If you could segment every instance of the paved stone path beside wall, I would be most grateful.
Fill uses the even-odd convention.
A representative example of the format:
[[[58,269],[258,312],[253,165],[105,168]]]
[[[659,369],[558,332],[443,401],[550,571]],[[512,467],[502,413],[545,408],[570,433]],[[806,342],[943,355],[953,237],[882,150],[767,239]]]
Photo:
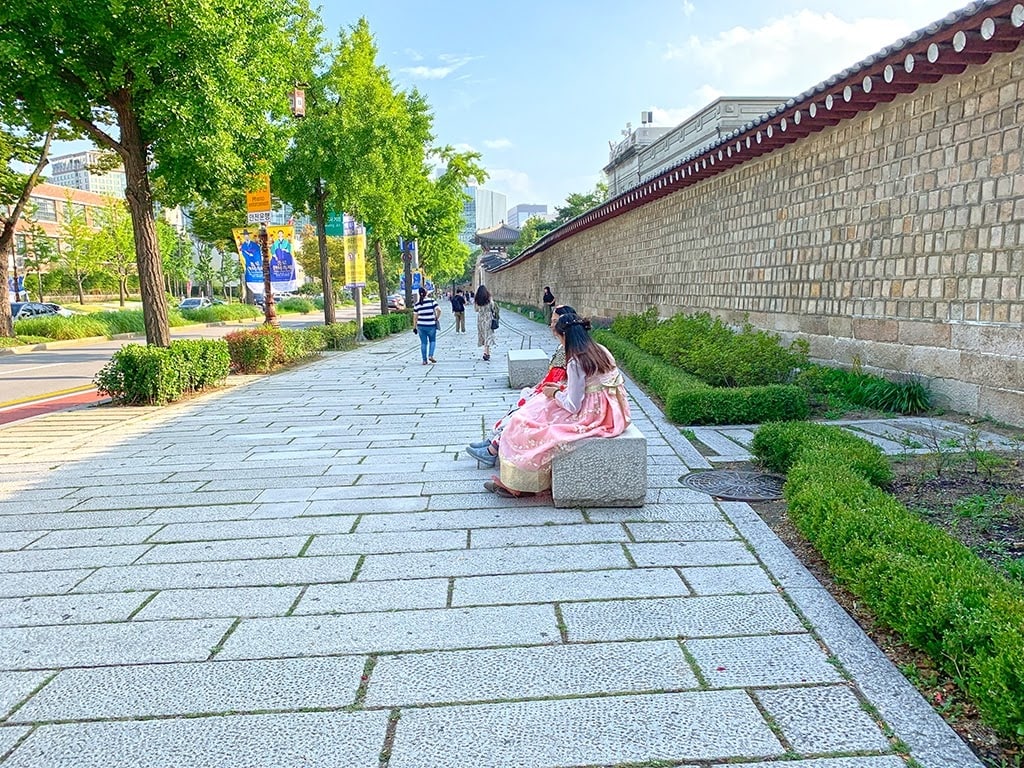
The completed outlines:
[[[165,409],[92,409],[52,415],[0,428],[0,760],[5,768],[120,768],[159,767],[528,768],[646,764],[766,767],[784,756],[801,768],[902,768],[905,749],[926,768],[977,766],[969,752],[745,503],[719,503],[678,483],[687,470],[711,466],[635,387],[635,421],[648,438],[650,491],[642,509],[553,509],[549,496],[509,501],[482,491],[489,474],[461,454],[512,401],[502,357],[509,347],[554,345],[544,329],[507,312],[492,362],[480,361],[474,335],[441,334],[436,365],[420,366],[416,337],[405,334]]]

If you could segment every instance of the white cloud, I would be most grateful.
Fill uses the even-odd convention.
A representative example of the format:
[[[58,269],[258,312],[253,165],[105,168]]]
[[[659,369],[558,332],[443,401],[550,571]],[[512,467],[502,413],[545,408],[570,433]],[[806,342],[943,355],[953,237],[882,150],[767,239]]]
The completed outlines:
[[[503,137],[498,139],[488,140],[483,140],[484,147],[491,149],[498,150],[511,148],[513,145],[509,139]]]
[[[679,60],[707,78],[706,92],[739,96],[794,96],[844,69],[912,31],[913,27],[903,19],[863,18],[848,22],[830,13],[822,14],[803,9],[795,14],[772,20],[760,28],[733,27],[708,40],[693,36],[683,46],[669,46],[663,54],[665,60]]]
[[[482,186],[506,194],[508,198],[509,208],[521,202],[534,199],[530,177],[524,172],[510,169],[494,168],[487,168],[488,178]]]
[[[437,59],[441,62],[441,66],[428,66],[424,65],[399,69],[404,73],[415,79],[434,80],[443,79],[476,58],[472,56],[451,54],[440,54]],[[421,56],[413,60],[423,60]]]
[[[695,12],[696,8],[694,4],[691,0],[683,0],[683,11],[685,16],[689,17]]]
[[[411,48],[407,48],[404,52],[408,57],[414,61],[422,61],[424,57],[416,50]]]

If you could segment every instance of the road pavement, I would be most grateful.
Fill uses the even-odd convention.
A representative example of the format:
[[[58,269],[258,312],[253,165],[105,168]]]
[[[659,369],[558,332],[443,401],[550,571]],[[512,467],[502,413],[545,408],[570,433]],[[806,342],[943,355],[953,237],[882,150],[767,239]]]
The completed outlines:
[[[17,354],[0,354],[0,410],[30,402],[93,390],[93,377],[107,363],[114,352],[129,343],[145,343],[144,336],[130,339],[74,341],[49,346],[56,347]],[[224,325],[192,326],[171,329],[172,339],[220,338],[240,328],[258,326],[261,320]],[[322,315],[289,315],[279,316],[281,327],[294,328],[322,322]],[[337,318],[341,322],[354,319],[354,307],[340,307]],[[364,314],[368,316],[379,313],[379,307],[364,307]]]

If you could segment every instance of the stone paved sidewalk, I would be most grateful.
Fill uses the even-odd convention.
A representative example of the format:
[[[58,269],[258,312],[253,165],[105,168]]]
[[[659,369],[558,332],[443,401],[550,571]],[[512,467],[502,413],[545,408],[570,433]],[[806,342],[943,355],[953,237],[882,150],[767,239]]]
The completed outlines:
[[[926,768],[978,765],[969,752],[745,503],[718,503],[679,484],[681,474],[709,464],[635,387],[635,421],[649,439],[649,494],[642,509],[553,509],[549,497],[508,501],[482,491],[489,474],[460,453],[510,402],[502,359],[508,347],[553,346],[544,328],[507,313],[492,363],[480,361],[474,335],[440,334],[436,365],[420,366],[417,340],[409,333],[166,409],[91,409],[48,416],[0,428],[0,760],[5,768],[135,768],[144,767],[535,768],[630,765],[786,765],[803,768],[901,768],[906,751]]]

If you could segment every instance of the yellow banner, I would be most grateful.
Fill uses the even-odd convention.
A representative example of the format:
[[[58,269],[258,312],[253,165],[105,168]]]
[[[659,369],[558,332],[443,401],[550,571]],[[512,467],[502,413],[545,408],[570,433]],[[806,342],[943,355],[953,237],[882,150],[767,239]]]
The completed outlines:
[[[366,241],[365,228],[350,216],[345,214],[344,223],[345,282],[347,287],[366,286],[366,268],[365,263]]]
[[[270,180],[269,175],[262,175],[257,177],[258,187],[252,191],[246,192],[247,206],[247,212],[251,213],[260,212],[270,212],[272,208],[270,188]]]

